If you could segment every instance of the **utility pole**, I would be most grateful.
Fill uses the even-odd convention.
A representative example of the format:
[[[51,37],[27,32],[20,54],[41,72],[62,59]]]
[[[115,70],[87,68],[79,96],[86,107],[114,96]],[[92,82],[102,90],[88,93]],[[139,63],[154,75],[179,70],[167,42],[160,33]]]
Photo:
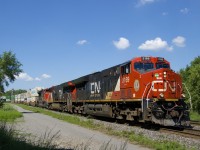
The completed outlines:
[[[10,101],[12,101],[12,98],[14,90],[13,88],[11,91],[10,97]]]

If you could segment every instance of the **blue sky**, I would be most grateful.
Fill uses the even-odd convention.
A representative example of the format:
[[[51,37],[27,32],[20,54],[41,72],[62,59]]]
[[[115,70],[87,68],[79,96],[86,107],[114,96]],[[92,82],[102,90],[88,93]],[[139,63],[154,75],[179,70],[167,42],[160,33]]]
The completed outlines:
[[[156,56],[163,57],[170,61],[172,69],[176,71],[186,67],[194,58],[200,55],[199,45],[200,41],[200,0],[103,0],[17,0],[0,0],[0,52],[11,50],[15,53],[17,58],[23,65],[23,72],[14,83],[10,84],[7,90],[12,89],[26,89],[33,88],[37,86],[48,87],[62,83],[93,72],[102,70],[129,60],[134,57],[139,56]]]

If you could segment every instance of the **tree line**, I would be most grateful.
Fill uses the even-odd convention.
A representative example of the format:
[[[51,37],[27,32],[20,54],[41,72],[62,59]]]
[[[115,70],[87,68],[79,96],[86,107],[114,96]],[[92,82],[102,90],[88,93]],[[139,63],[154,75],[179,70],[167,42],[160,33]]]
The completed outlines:
[[[3,92],[4,94],[4,87],[9,85],[9,83],[11,83],[15,81],[17,75],[18,76],[22,71],[21,67],[22,65],[17,59],[15,55],[15,54],[10,51],[6,52],[6,51],[2,53],[4,54],[0,54],[0,94],[1,96]]]
[[[195,111],[199,113],[200,115],[200,56],[198,56],[189,64],[191,65],[187,65],[186,68],[180,70],[180,72],[179,72],[182,77],[182,79],[186,86],[185,90],[187,101],[190,97],[188,93],[187,95],[187,88],[190,93],[191,97],[191,99],[194,112]]]

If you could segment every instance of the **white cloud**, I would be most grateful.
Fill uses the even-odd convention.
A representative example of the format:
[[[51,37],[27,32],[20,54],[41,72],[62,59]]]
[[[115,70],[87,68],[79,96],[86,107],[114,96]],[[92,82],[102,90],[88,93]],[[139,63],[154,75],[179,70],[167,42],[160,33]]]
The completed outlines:
[[[157,0],[138,0],[136,7],[137,5],[137,7],[141,6],[152,3],[156,1],[159,1]]]
[[[79,45],[83,45],[89,42],[86,41],[88,40],[80,40],[76,43]]]
[[[113,41],[114,46],[119,49],[125,49],[129,47],[130,47],[130,45],[129,40],[123,37],[120,37],[118,41]]]
[[[153,40],[148,40],[144,42],[146,43],[142,43],[138,48],[142,50],[155,50],[153,51],[164,49],[169,51],[173,50],[173,47],[168,45],[167,41],[162,40],[160,37],[158,37]]]
[[[178,36],[172,40],[172,43],[176,45],[178,47],[185,47],[185,41],[186,41],[185,37],[179,36]]]
[[[42,74],[42,78],[46,78],[45,79],[47,78],[51,78],[51,76],[47,74]]]
[[[30,81],[41,81],[43,77],[43,79],[46,79],[51,77],[51,76],[47,74],[42,74],[40,79],[39,77],[36,77],[34,78],[27,74],[28,73],[22,72],[24,73],[20,73],[18,76],[14,76],[17,77],[15,78],[19,80]]]
[[[41,81],[41,79],[37,77],[34,79],[37,81]]]
[[[34,79],[26,73],[22,72],[24,73],[20,73],[17,77],[16,75],[16,79],[28,81],[33,81]]]
[[[188,8],[184,8],[180,10],[180,13],[184,14],[188,14],[189,13],[189,9]]]

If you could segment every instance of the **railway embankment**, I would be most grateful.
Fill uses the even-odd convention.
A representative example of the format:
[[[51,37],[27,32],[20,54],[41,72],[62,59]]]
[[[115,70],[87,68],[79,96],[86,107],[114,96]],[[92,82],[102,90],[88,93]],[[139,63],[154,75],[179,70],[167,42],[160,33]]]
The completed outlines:
[[[48,110],[40,108],[25,106],[26,105],[21,105],[19,106],[34,112],[40,113],[51,116],[58,119],[86,128],[87,128],[105,133],[111,136],[117,137],[122,139],[126,139],[128,142],[145,146],[146,147],[153,149],[200,149],[200,140],[192,137],[188,137],[181,135],[168,132],[163,132],[159,131],[149,130],[139,127],[135,126],[130,126],[125,124],[121,124],[94,119],[89,119],[86,117],[74,115],[58,112]]]

